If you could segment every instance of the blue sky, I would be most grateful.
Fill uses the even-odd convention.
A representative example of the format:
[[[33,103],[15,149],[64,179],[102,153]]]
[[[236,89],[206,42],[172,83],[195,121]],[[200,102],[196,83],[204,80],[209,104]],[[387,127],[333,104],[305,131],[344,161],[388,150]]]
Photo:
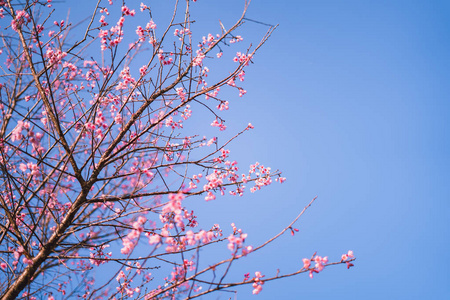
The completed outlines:
[[[450,166],[448,120],[450,112],[449,96],[450,62],[450,2],[443,1],[273,1],[253,0],[247,18],[280,26],[247,69],[245,85],[248,92],[244,99],[230,99],[230,111],[225,114],[230,134],[251,122],[256,128],[231,146],[232,157],[245,166],[257,161],[281,170],[288,181],[242,198],[224,197],[212,202],[200,203],[198,214],[205,227],[220,222],[225,229],[232,221],[249,234],[248,243],[256,245],[280,231],[315,195],[319,197],[297,226],[300,230],[296,237],[287,236],[236,266],[235,274],[260,271],[269,276],[275,274],[278,267],[283,272],[295,271],[301,267],[301,259],[312,255],[315,251],[335,261],[350,248],[358,256],[354,268],[347,270],[344,265],[330,268],[311,279],[306,275],[266,284],[258,299],[450,299],[449,243],[450,229],[448,220],[450,186],[448,182]],[[241,0],[217,1],[199,0],[194,8],[204,22],[199,28],[201,34],[218,32],[217,18],[229,24],[239,16],[243,4]],[[240,30],[245,39],[256,39],[267,27],[249,22]],[[238,288],[237,299],[252,299],[251,287]],[[205,299],[228,299],[235,294],[220,293]],[[86,12],[84,6],[72,7],[74,15]]]
[[[293,238],[286,237],[249,262],[243,269],[262,267],[267,274],[274,274],[277,268],[288,272],[314,252],[336,259],[349,248],[357,255],[356,267],[346,271],[344,266],[331,268],[311,279],[306,276],[266,284],[259,299],[418,299],[442,299],[450,297],[450,275],[448,258],[449,246],[449,118],[450,40],[450,3],[445,1],[260,1],[254,0],[248,12],[248,18],[280,25],[247,72],[247,98],[234,116],[236,121],[246,118],[255,125],[256,130],[233,146],[234,153],[250,162],[254,159],[282,170],[288,179],[286,183],[240,199],[217,205],[236,219],[255,241],[261,241],[281,228],[317,194],[318,200],[300,221],[300,233]],[[240,206],[244,202],[246,216],[238,215],[233,207],[226,209],[230,202]],[[239,291],[238,300],[251,298],[244,289]],[[261,26],[249,23],[248,30],[262,30]],[[210,6],[220,7],[219,0]],[[238,1],[231,1],[230,6],[237,5]],[[225,293],[220,299],[228,299]]]

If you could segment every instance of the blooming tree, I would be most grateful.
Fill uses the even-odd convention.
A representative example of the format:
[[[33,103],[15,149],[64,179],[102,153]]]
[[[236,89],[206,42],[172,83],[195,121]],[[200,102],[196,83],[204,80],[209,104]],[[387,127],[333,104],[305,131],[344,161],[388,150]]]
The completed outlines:
[[[211,201],[224,194],[242,196],[247,189],[254,192],[274,182],[284,182],[280,172],[256,162],[247,169],[231,159],[228,144],[254,127],[250,124],[221,145],[216,136],[207,137],[191,134],[185,128],[196,113],[207,110],[211,125],[219,134],[227,128],[220,112],[233,105],[221,95],[222,89],[234,92],[236,97],[244,96],[245,70],[253,60],[256,52],[268,39],[275,27],[271,26],[256,47],[243,46],[243,38],[235,32],[245,21],[248,2],[234,25],[227,27],[220,23],[219,32],[194,34],[192,14],[196,0],[173,1],[174,9],[170,20],[161,28],[154,22],[149,4],[119,3],[99,0],[88,20],[79,23],[61,19],[58,11],[53,10],[51,1],[28,0],[20,2],[9,0],[0,2],[1,33],[0,126],[0,299],[51,299],[82,298],[189,299],[240,285],[252,285],[254,295],[261,291],[265,282],[304,273],[312,276],[332,264],[346,264],[350,267],[354,258],[351,250],[334,263],[314,254],[310,258],[298,259],[298,269],[291,273],[266,276],[255,270],[231,281],[227,277],[231,264],[271,243],[286,232],[295,233],[293,225],[311,203],[277,235],[254,247],[246,244],[247,234],[233,225],[223,230],[218,224],[202,229],[193,210],[188,208],[190,199],[195,198]],[[215,245],[228,248],[229,256],[200,265],[200,251]],[[209,76],[213,66],[229,72],[221,77]],[[94,279],[95,270],[103,270],[101,278]],[[232,57],[222,56],[226,49],[235,53]]]

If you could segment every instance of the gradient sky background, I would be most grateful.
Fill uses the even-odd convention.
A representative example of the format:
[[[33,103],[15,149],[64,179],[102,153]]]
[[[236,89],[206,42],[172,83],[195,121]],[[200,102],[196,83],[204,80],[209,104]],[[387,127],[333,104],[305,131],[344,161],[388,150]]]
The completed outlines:
[[[225,116],[230,134],[251,122],[256,128],[230,147],[233,157],[244,167],[256,161],[281,170],[288,181],[242,198],[225,197],[206,204],[199,199],[198,213],[200,222],[206,227],[219,222],[225,230],[232,221],[249,234],[248,243],[257,245],[278,232],[293,219],[315,195],[318,199],[299,222],[300,231],[295,237],[287,236],[237,265],[234,273],[239,277],[248,272],[260,271],[269,276],[275,274],[278,267],[282,272],[294,272],[302,266],[301,259],[315,253],[337,260],[351,248],[357,257],[354,268],[347,270],[344,265],[331,267],[311,279],[304,275],[265,284],[261,294],[253,297],[250,286],[237,289],[236,299],[450,299],[449,242],[449,174],[450,164],[449,147],[450,11],[450,1],[273,1],[253,0],[247,18],[271,24],[281,24],[247,70],[245,87],[248,92],[244,99],[230,98],[230,111]],[[243,0],[199,0],[193,7],[193,15],[204,21],[199,28],[202,35],[219,32],[217,18],[229,24],[238,17],[243,6]],[[244,37],[255,41],[268,28],[249,21],[240,32]],[[88,0],[74,7],[72,0],[59,4],[72,7],[73,14],[86,14]],[[223,292],[202,299],[234,299],[235,294]],[[150,1],[150,5],[161,6],[163,1]],[[214,255],[205,253],[205,260]]]

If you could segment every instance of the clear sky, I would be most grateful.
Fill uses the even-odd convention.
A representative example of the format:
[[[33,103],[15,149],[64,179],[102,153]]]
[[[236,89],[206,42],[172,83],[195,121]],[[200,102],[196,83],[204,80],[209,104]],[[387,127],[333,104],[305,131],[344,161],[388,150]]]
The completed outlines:
[[[306,275],[266,284],[260,295],[251,296],[251,287],[238,288],[237,299],[450,299],[450,267],[448,258],[450,237],[449,215],[450,175],[449,137],[450,93],[450,1],[325,1],[281,0],[275,1],[253,0],[247,15],[251,19],[279,26],[268,42],[255,57],[254,62],[247,70],[245,86],[248,92],[244,99],[230,99],[230,111],[225,116],[231,134],[251,122],[256,128],[230,147],[233,158],[245,165],[258,161],[266,165],[282,170],[287,182],[241,198],[224,197],[209,203],[202,202],[198,214],[202,224],[221,223],[224,228],[233,221],[249,235],[248,243],[256,245],[280,231],[316,194],[319,198],[298,224],[299,232],[295,237],[287,236],[253,257],[236,265],[235,274],[259,271],[273,276],[278,268],[283,272],[297,271],[302,265],[301,259],[315,253],[337,261],[342,253],[353,250],[357,258],[354,268],[347,270],[344,265],[329,268],[311,279]],[[242,0],[198,0],[196,10],[212,27],[199,27],[202,34],[218,32],[217,18],[229,23],[239,16],[243,4]],[[249,22],[241,31],[244,39],[256,37],[267,29],[262,25]],[[228,299],[235,294],[219,293],[204,299]],[[87,12],[82,4],[72,8],[75,14]],[[73,1],[68,1],[60,5],[72,6]],[[159,5],[157,1],[151,1],[149,5]]]
[[[255,125],[255,131],[232,148],[236,152],[248,149],[248,153],[238,154],[250,162],[254,159],[282,170],[288,181],[281,186],[272,187],[242,199],[232,200],[235,206],[223,211],[236,214],[238,203],[244,202],[248,218],[236,215],[237,223],[258,241],[276,232],[317,194],[317,201],[300,222],[300,235],[293,238],[287,237],[242,268],[249,271],[263,264],[265,273],[275,274],[277,268],[290,272],[300,265],[300,259],[311,255],[314,251],[334,259],[351,248],[357,256],[356,267],[348,270],[343,266],[331,268],[311,279],[306,276],[266,284],[258,299],[450,299],[449,247],[450,237],[449,215],[450,117],[450,1],[262,1],[254,0],[246,17],[267,23],[280,25],[247,72],[246,86],[248,93],[241,111],[234,116],[247,119]],[[250,299],[246,290],[238,292],[238,299]],[[261,30],[256,24],[248,24],[250,29]],[[239,7],[240,1],[231,1],[230,6]],[[212,1],[218,9],[224,1]],[[220,299],[229,299],[224,294]]]

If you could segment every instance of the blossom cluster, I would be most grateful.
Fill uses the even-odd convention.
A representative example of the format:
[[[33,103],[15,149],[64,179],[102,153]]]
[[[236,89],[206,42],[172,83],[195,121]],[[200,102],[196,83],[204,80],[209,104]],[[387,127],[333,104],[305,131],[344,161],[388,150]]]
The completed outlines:
[[[305,258],[303,258],[303,269],[308,270],[309,270],[309,277],[312,278],[314,273],[318,273],[322,271],[328,263],[328,258],[327,256],[323,257],[316,255],[311,259]],[[343,254],[341,258],[341,262],[346,262],[347,264],[347,268],[349,268],[354,265],[352,264],[348,261],[354,259],[353,251],[349,250],[347,254]],[[313,268],[311,263],[315,263],[314,267]]]
[[[246,78],[246,69],[260,45],[242,50],[228,59],[224,52],[229,46],[244,49],[243,38],[235,32],[243,23],[243,19],[218,34],[207,33],[199,39],[187,4],[184,19],[176,9],[173,21],[161,31],[152,18],[157,11],[142,3],[139,11],[133,2],[107,0],[110,5],[118,4],[118,9],[96,6],[91,22],[85,22],[75,29],[73,20],[54,20],[55,12],[48,10],[51,0],[32,1],[26,7],[19,3],[12,5],[0,0],[0,18],[9,18],[5,32],[5,44],[0,53],[5,65],[0,86],[0,119],[3,137],[0,141],[0,163],[6,179],[0,182],[0,221],[5,224],[0,245],[0,251],[5,254],[0,263],[1,286],[10,286],[25,277],[27,289],[8,298],[51,299],[72,295],[84,299],[111,298],[174,299],[199,292],[208,273],[219,274],[225,264],[240,259],[254,251],[248,243],[248,235],[232,223],[232,233],[223,234],[219,224],[200,227],[196,213],[187,206],[195,196],[209,202],[227,194],[243,196],[247,186],[252,193],[277,181],[281,183],[286,180],[279,172],[257,162],[245,171],[232,159],[229,144],[254,126],[250,123],[233,137],[224,141],[220,135],[226,128],[225,117],[234,100],[223,96],[230,89],[241,97],[247,93],[243,85]],[[207,138],[200,132],[192,132],[191,117],[201,113],[204,107],[216,136]],[[221,245],[227,257],[207,266],[198,255],[205,249],[214,248],[214,244]],[[114,271],[104,288],[97,289],[101,284],[87,272],[105,264]],[[304,263],[305,272],[320,272],[329,263],[326,257],[316,256]],[[244,284],[253,285],[253,294],[259,294],[268,278],[256,271],[254,277],[246,276]],[[342,255],[342,262],[352,267],[353,252]],[[83,26],[86,32],[77,32],[83,39],[70,38],[70,30],[77,30]],[[212,70],[218,66],[226,66],[227,70],[220,78]],[[42,281],[35,281],[31,269],[42,270]],[[79,279],[79,288],[71,288],[74,278]],[[161,269],[152,274],[148,270],[161,265]],[[212,279],[211,286],[219,286],[216,279]],[[206,265],[205,270],[197,269],[200,265]],[[71,271],[67,273],[58,273],[64,269]]]
[[[264,283],[265,282],[260,279],[266,276],[264,275],[262,275],[261,272],[257,271],[256,273],[255,271],[255,277],[252,279],[254,283],[252,285],[253,289],[252,294],[258,294],[262,291],[262,287]]]

